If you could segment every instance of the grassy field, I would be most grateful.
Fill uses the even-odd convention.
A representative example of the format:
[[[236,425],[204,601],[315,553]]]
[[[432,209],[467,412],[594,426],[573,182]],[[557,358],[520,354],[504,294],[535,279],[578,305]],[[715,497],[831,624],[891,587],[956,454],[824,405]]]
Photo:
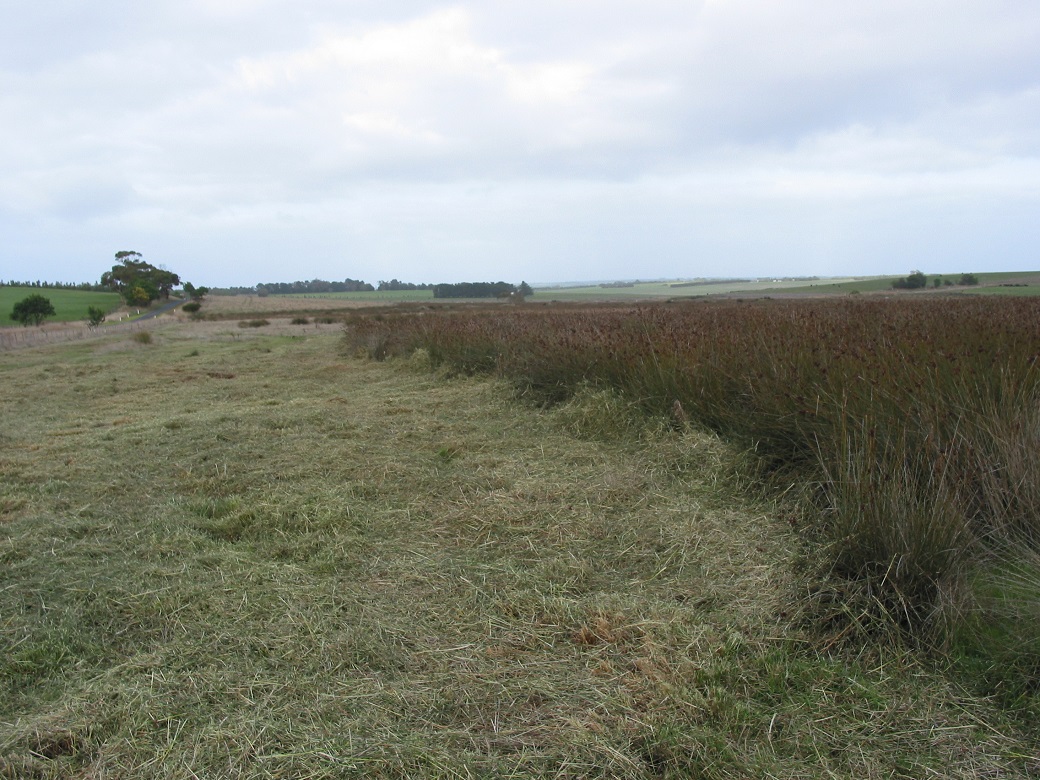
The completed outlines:
[[[1,286],[0,291],[0,327],[18,327],[20,324],[11,319],[11,314],[16,303],[33,294],[39,294],[48,299],[56,310],[56,316],[46,318],[46,322],[64,322],[85,321],[88,317],[88,307],[98,307],[108,312],[114,311],[122,303],[118,293],[57,289],[45,289],[26,287],[15,287]]]
[[[715,295],[782,296],[786,295],[807,296],[846,295],[852,293],[892,292],[892,284],[899,276],[881,276],[877,277],[823,278],[810,282],[799,280],[774,281],[769,279],[722,281],[708,280],[640,282],[626,287],[602,287],[598,285],[537,288],[533,301],[585,302],[601,300],[610,300],[699,297]],[[995,272],[976,274],[980,284],[976,287],[942,287],[936,290],[930,286],[923,293],[940,292],[948,293],[993,294],[1019,296],[1040,294],[1040,272]],[[929,274],[930,281],[936,276],[956,282],[961,274]]]
[[[936,288],[930,286],[913,294],[948,293],[969,294],[994,294],[1018,296],[1040,295],[1040,272],[1030,271],[1026,272],[999,272],[975,274],[979,282],[978,286],[943,286]],[[891,276],[852,280],[823,279],[808,285],[786,285],[782,287],[771,287],[767,290],[770,294],[775,293],[824,295],[858,293],[892,292],[892,282],[899,278]],[[929,281],[937,277],[957,283],[961,273],[949,274],[928,274]]]
[[[853,646],[797,620],[799,538],[783,505],[756,498],[743,487],[744,458],[713,435],[648,419],[612,392],[588,390],[547,412],[519,403],[501,380],[437,375],[422,352],[406,360],[374,362],[346,353],[339,333],[186,322],[155,331],[150,344],[127,337],[0,353],[3,426],[0,437],[0,777],[266,778],[433,777],[815,778],[1028,777],[1039,771],[1036,724],[961,686],[931,657],[893,643]]]
[[[741,280],[722,281],[712,280],[668,281],[640,282],[627,286],[602,286],[598,285],[536,288],[532,301],[585,302],[606,300],[682,298],[725,294],[760,293],[765,290],[780,292],[790,289],[800,291],[807,284],[803,281]],[[828,284],[836,284],[853,280],[828,280]]]

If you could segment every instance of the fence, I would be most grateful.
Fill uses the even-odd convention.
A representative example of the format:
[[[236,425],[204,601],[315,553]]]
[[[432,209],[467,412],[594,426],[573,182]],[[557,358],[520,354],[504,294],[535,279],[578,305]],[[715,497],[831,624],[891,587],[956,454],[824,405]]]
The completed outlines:
[[[114,324],[108,324],[92,329],[83,325],[63,327],[8,327],[0,328],[0,351],[78,340],[94,338],[122,333],[130,333],[142,330],[151,330],[161,323],[158,319],[150,319]]]

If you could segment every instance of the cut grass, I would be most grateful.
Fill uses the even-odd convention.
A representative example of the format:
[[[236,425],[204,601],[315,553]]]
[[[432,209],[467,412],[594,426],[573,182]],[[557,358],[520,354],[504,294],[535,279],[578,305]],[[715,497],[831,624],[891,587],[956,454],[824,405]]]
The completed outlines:
[[[0,777],[51,777],[815,777],[1026,776],[1035,769],[1035,725],[1016,725],[984,699],[972,698],[903,648],[882,646],[857,656],[824,650],[787,620],[795,537],[769,507],[733,493],[731,475],[741,459],[716,438],[684,427],[642,423],[616,396],[590,390],[548,414],[516,405],[500,382],[470,378],[446,381],[423,370],[428,360],[377,363],[340,356],[339,335],[275,336],[264,330],[197,331],[167,328],[142,369],[140,351],[107,349],[104,341],[0,354],[3,426],[0,437]]]

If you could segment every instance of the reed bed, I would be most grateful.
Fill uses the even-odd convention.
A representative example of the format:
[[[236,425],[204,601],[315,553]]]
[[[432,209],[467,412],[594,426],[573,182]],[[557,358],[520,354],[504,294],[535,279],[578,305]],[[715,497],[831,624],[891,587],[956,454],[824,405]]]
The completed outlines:
[[[648,412],[707,428],[755,453],[763,483],[802,495],[824,574],[813,588],[821,603],[860,604],[857,620],[873,610],[918,635],[949,637],[951,624],[979,606],[968,583],[993,550],[1034,549],[1040,541],[1040,370],[1040,298],[986,299],[949,297],[926,299],[759,300],[575,307],[533,306],[451,313],[428,310],[354,317],[346,327],[349,344],[378,358],[425,349],[434,365],[465,373],[495,372],[511,379],[522,394],[543,403],[559,403],[586,385],[612,388]]]

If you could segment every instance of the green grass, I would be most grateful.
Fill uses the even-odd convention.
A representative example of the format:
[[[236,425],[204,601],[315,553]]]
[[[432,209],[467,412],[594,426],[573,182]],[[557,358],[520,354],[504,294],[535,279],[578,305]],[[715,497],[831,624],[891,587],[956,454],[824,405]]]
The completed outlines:
[[[801,290],[805,284],[803,281],[741,280],[722,281],[714,280],[675,280],[669,281],[640,282],[621,287],[595,285],[559,287],[535,287],[535,294],[530,300],[537,302],[555,301],[564,302],[583,302],[605,300],[686,298],[725,294],[758,293],[765,291],[783,292],[789,290]],[[838,283],[833,279],[826,284]]]
[[[2,286],[0,290],[0,327],[21,327],[10,316],[16,303],[33,294],[39,294],[48,299],[56,310],[56,316],[46,318],[45,322],[59,322],[86,321],[88,317],[88,309],[93,306],[101,308],[107,312],[114,311],[122,303],[118,293],[57,289],[45,289],[26,287],[14,287]]]
[[[956,284],[961,276],[961,272],[948,274],[928,273],[929,285],[926,289],[915,293],[932,292],[967,294],[993,294],[1019,296],[1040,295],[1040,272],[1030,271],[1028,272],[996,272],[975,274],[979,281],[979,286],[964,287]],[[809,285],[776,287],[771,288],[767,291],[771,293],[807,294],[822,295],[881,292],[898,292],[902,294],[909,291],[893,291],[892,282],[900,278],[899,276],[886,276],[844,281],[823,279]],[[954,286],[933,287],[930,281],[937,277],[954,282]],[[1024,284],[1029,286],[1021,287],[1001,286],[1011,284]]]
[[[796,537],[779,509],[738,492],[742,458],[713,435],[648,420],[618,395],[589,388],[549,413],[516,403],[506,385],[486,377],[447,380],[431,371],[428,354],[381,364],[342,355],[339,336],[281,337],[233,326],[199,341],[188,323],[167,329],[147,348],[122,337],[0,354],[0,415],[0,777],[394,777],[857,777],[1024,777],[1036,769],[1035,723],[1022,723],[953,684],[927,659],[897,645],[842,649],[794,623]]]

